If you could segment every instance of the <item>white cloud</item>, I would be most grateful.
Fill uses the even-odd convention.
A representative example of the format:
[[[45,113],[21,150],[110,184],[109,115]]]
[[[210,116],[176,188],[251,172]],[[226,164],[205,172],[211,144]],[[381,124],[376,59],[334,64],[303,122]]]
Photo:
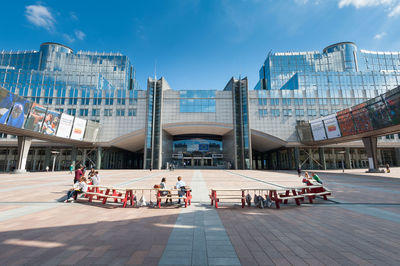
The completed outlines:
[[[75,32],[74,32],[77,39],[81,40],[85,39],[86,35],[85,33],[79,30],[75,30]]]
[[[387,6],[392,4],[395,0],[340,0],[339,3],[339,8],[352,5],[357,8],[368,7],[372,6],[387,5]]]
[[[75,21],[78,21],[79,20],[75,12],[70,12],[70,18]]]
[[[390,17],[391,17],[395,16],[400,15],[400,4],[398,4],[395,8],[394,7],[388,15]]]
[[[36,5],[30,5],[25,7],[25,15],[28,21],[35,25],[35,26],[42,27],[51,32],[54,28],[55,20],[52,14],[47,7],[46,7],[42,5],[38,4]]]
[[[67,34],[63,34],[64,39],[65,39],[69,42],[71,43],[75,41],[75,38],[74,37]]]
[[[379,40],[385,36],[386,34],[386,32],[382,32],[377,34],[374,36],[374,39]]]

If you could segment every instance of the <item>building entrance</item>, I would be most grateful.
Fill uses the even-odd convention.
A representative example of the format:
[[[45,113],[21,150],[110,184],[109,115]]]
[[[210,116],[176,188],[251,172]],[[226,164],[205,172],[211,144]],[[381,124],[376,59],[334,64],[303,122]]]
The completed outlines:
[[[173,138],[172,148],[173,152],[172,156],[172,160],[177,167],[192,167],[199,168],[203,167],[207,168],[211,167],[215,167],[224,168],[224,161],[222,142],[222,137],[214,135],[178,135]]]

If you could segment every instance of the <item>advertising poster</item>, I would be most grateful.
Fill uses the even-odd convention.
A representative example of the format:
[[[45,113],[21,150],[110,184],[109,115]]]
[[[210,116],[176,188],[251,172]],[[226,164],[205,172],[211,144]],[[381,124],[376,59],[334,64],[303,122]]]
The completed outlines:
[[[83,140],[87,120],[79,118],[76,117],[74,121],[74,122],[70,138],[72,139],[79,140]]]
[[[60,121],[56,135],[56,136],[65,138],[69,138],[71,133],[72,125],[73,127],[74,116],[62,113],[61,116]]]
[[[55,111],[47,110],[46,116],[45,116],[42,127],[41,132],[44,134],[53,136],[56,135],[57,129],[59,127],[60,119],[60,113]]]
[[[357,133],[362,133],[367,132],[373,130],[372,123],[371,123],[368,110],[366,108],[366,104],[362,103],[351,108],[351,114],[353,118]]]
[[[18,128],[22,128],[28,114],[31,103],[27,100],[25,98],[17,96],[14,95],[14,101],[13,106],[11,110],[11,112],[7,120],[7,125],[10,126]]]
[[[321,118],[314,120],[310,121],[311,128],[313,135],[315,141],[318,141],[327,139],[322,119]]]
[[[400,124],[400,86],[390,91],[386,92],[383,97],[387,107],[388,114],[390,117],[393,124]]]
[[[353,117],[352,119],[350,108],[349,110],[348,108],[337,113],[337,119],[340,129],[342,137],[343,136],[348,136],[356,134],[355,123],[354,125]]]
[[[11,109],[13,107],[14,95],[7,91],[6,89],[0,88],[0,122],[1,124],[5,124],[6,122]]]
[[[41,127],[46,114],[47,108],[36,103],[33,103],[28,116],[27,120],[26,120],[24,128],[30,130],[38,132],[41,130]]]
[[[91,142],[92,142],[96,141],[99,130],[100,125],[99,124],[89,120],[86,125],[86,130],[84,138],[84,141]]]
[[[333,114],[323,118],[323,122],[325,127],[325,129],[328,139],[336,138],[341,137],[341,135],[339,127],[336,116],[337,115]]]
[[[369,113],[369,115],[373,128],[374,129],[378,129],[386,127],[392,125],[392,122],[389,116],[389,114],[385,104],[381,97],[382,96],[379,96],[366,102],[366,107]]]

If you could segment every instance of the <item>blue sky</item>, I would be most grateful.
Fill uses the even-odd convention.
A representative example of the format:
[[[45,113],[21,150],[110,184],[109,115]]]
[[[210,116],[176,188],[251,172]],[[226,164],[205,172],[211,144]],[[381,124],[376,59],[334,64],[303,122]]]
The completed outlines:
[[[258,72],[267,54],[271,50],[275,52],[321,50],[328,45],[342,41],[355,41],[360,49],[386,51],[400,51],[400,0],[212,0],[196,0],[124,1],[117,0],[109,1],[3,1],[0,32],[0,49],[9,50],[38,50],[40,43],[48,41],[60,42],[76,50],[119,52],[128,55],[135,67],[140,88],[146,88],[146,80],[148,76],[153,76],[155,61],[157,65],[157,77],[164,76],[173,89],[222,89],[231,77],[245,76],[249,77],[249,86],[251,90],[258,81]]]

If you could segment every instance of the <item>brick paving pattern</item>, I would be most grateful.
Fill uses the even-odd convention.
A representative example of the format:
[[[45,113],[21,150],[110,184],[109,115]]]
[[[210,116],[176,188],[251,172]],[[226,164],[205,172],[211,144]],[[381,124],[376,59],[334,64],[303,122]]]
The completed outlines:
[[[140,208],[128,207],[124,209],[117,205],[88,204],[85,200],[69,204],[61,202],[72,183],[73,176],[66,172],[44,173],[32,173],[20,175],[0,174],[0,265],[158,265],[164,253],[174,246],[167,244],[174,239],[174,230],[189,235],[192,242],[190,265],[230,264],[228,260],[213,260],[225,252],[226,257],[236,257],[242,265],[400,265],[399,247],[400,227],[400,168],[393,168],[391,174],[367,174],[359,170],[318,172],[324,183],[333,193],[329,201],[317,200],[315,204],[303,204],[297,207],[292,201],[278,209],[241,208],[239,202],[221,202],[219,210],[210,206],[205,190],[212,188],[259,188],[268,187],[270,183],[282,186],[301,185],[301,180],[294,171],[262,171],[186,170],[164,171],[126,170],[100,171],[102,184],[124,187],[149,188],[159,183],[162,177],[167,177],[167,187],[174,186],[177,175],[182,175],[187,184],[192,184],[195,195],[193,199],[194,206],[187,209],[172,207],[152,208],[144,207]],[[156,201],[154,196],[145,191],[146,200]],[[185,245],[176,245],[181,254],[185,254]],[[202,177],[201,183],[197,178],[198,172]],[[183,213],[185,219],[179,219]],[[193,244],[199,246],[193,250]]]

